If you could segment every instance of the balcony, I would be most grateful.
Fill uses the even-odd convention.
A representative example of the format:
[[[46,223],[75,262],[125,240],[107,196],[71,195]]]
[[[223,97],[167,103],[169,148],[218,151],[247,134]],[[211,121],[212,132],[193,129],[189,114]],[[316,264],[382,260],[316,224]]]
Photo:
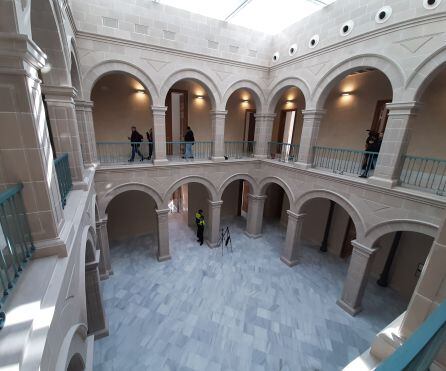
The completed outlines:
[[[226,159],[237,159],[250,158],[254,157],[255,145],[255,141],[225,141],[224,155]]]
[[[54,164],[56,171],[58,182],[61,199],[62,204],[62,208],[64,208],[66,204],[67,197],[73,186],[69,164],[68,154],[66,153],[59,157],[54,160]]]
[[[30,258],[35,249],[31,235],[21,193],[23,187],[22,183],[8,189],[0,194],[0,286],[1,290],[0,295],[0,330],[3,326],[5,321],[5,313],[1,312],[7,299]]]
[[[268,142],[268,159],[276,160],[280,162],[296,162],[298,158],[299,146],[300,145],[287,143],[277,142]]]

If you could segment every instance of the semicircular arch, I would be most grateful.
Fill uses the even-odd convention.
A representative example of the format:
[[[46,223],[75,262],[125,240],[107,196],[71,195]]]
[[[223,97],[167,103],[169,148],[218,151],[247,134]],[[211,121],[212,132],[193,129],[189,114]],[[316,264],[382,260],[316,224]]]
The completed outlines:
[[[307,106],[310,99],[310,89],[308,83],[302,79],[295,77],[289,77],[284,79],[283,79],[276,83],[274,87],[272,88],[267,101],[266,107],[268,110],[268,112],[274,112],[277,104],[281,96],[286,89],[293,87],[295,87],[299,89],[304,97],[305,101],[305,106]]]
[[[256,112],[263,112],[265,105],[265,99],[264,94],[262,90],[258,84],[250,80],[238,80],[230,85],[226,90],[223,96],[222,103],[222,107],[226,107],[227,103],[229,99],[233,93],[240,89],[246,89],[252,94],[253,98],[256,107]]]
[[[259,185],[260,193],[260,194],[264,194],[266,190],[267,187],[272,183],[276,184],[282,187],[286,194],[290,203],[290,210],[294,210],[295,199],[290,187],[289,188],[288,184],[278,177],[272,176],[271,176],[261,180]]]
[[[233,182],[238,180],[242,180],[247,181],[250,185],[252,194],[257,194],[259,191],[259,187],[257,182],[251,175],[244,173],[238,173],[240,174],[235,174],[225,179],[218,189],[218,197],[220,200],[227,186]]]
[[[170,199],[171,194],[183,185],[190,183],[198,183],[203,185],[207,190],[212,201],[217,201],[219,200],[217,196],[218,193],[214,185],[207,179],[203,177],[199,176],[186,176],[176,181],[170,186],[169,186],[167,190],[163,196],[163,205],[166,209],[168,203]]]

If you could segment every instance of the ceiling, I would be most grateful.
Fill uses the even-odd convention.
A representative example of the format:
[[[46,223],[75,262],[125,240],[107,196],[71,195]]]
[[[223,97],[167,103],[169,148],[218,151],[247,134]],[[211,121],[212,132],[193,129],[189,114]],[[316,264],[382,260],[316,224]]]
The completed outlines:
[[[270,34],[277,34],[285,28],[310,14],[337,0],[233,0],[152,0],[152,1],[182,9],[199,14]]]

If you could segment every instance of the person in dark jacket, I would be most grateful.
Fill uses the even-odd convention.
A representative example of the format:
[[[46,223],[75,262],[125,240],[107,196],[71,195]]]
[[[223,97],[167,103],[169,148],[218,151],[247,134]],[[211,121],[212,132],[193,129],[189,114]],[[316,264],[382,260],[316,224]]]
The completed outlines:
[[[204,218],[203,210],[200,209],[195,215],[195,219],[197,227],[197,242],[201,243],[200,244],[200,246],[203,245],[204,233],[204,229],[206,224]]]
[[[185,151],[184,158],[186,159],[190,158],[194,158],[192,150],[192,147],[195,141],[194,135],[193,132],[189,126],[188,126],[184,137],[185,145]]]
[[[152,155],[153,151],[153,135],[152,128],[149,128],[151,129],[147,132],[146,133],[147,140],[149,143],[148,142],[149,150],[149,154],[147,158],[149,160],[151,160]]]
[[[374,152],[372,153],[368,153],[364,155],[362,166],[362,172],[360,176],[362,178],[368,178],[368,172],[373,169],[376,161],[381,144],[378,133],[373,131],[369,131],[368,139],[367,137],[366,142],[366,146],[365,150],[368,152]]]
[[[143,136],[137,131],[135,126],[131,127],[132,132],[130,137],[128,137],[131,143],[132,152],[131,157],[128,161],[133,163],[135,156],[136,152],[140,157],[140,161],[144,161],[144,158],[139,148],[140,148],[140,144],[143,140]]]

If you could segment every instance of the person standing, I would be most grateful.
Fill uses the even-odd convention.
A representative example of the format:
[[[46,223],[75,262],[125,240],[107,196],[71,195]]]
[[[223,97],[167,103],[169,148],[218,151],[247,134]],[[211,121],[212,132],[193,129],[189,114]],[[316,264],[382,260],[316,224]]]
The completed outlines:
[[[190,127],[188,126],[184,137],[185,145],[185,151],[184,158],[186,159],[190,158],[194,158],[192,150],[192,147],[195,141],[194,134]]]
[[[374,159],[378,155],[373,152],[378,152],[377,146],[378,144],[379,134],[373,131],[369,130],[369,134],[366,140],[365,152],[369,152],[364,155],[362,166],[362,172],[359,178],[367,178],[369,172],[373,165],[374,169]]]
[[[146,135],[148,142],[149,150],[149,154],[147,158],[149,160],[151,160],[152,155],[153,151],[153,132],[151,127],[147,133],[146,131]]]
[[[201,243],[200,244],[200,246],[203,245],[204,235],[205,221],[204,219],[203,210],[200,209],[195,215],[195,219],[197,227],[197,242]]]
[[[135,157],[136,152],[140,157],[140,161],[142,161],[145,159],[140,151],[140,144],[143,140],[143,136],[137,131],[135,126],[131,126],[131,131],[132,129],[131,136],[127,138],[130,140],[131,144],[132,153],[131,154],[131,158],[127,161],[132,162],[133,162]]]

